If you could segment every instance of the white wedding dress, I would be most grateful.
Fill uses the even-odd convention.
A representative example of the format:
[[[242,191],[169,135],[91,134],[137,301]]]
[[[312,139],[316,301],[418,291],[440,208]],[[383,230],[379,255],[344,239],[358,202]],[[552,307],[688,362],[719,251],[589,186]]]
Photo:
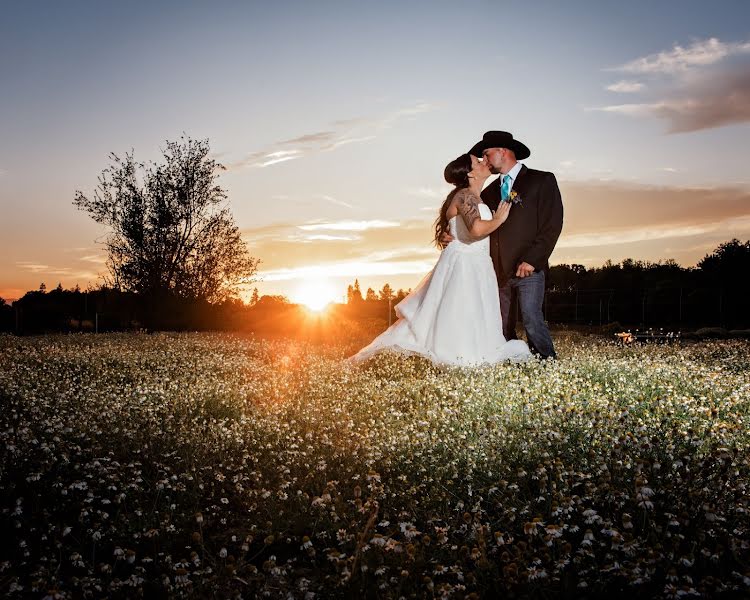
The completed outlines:
[[[349,361],[356,362],[366,360],[378,352],[385,350],[425,356],[437,364],[468,366],[512,360],[517,361],[529,359],[531,355],[527,344],[520,340],[506,341],[503,335],[497,279],[489,251],[489,236],[480,239],[472,238],[461,216],[455,216],[449,220],[450,233],[454,239],[441,253],[433,270],[427,274],[412,292],[396,305],[395,309],[398,319],[395,323],[352,357]],[[480,202],[479,207],[481,219],[492,219],[492,212],[486,204]]]

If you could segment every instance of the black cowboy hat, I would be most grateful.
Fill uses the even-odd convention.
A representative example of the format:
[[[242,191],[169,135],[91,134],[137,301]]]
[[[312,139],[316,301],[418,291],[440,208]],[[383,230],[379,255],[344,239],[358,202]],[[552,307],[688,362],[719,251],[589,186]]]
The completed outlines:
[[[530,157],[530,151],[527,146],[519,141],[514,139],[511,133],[503,131],[488,131],[483,136],[482,140],[474,145],[468,153],[481,158],[485,149],[492,148],[506,148],[512,150],[515,154],[517,161]]]

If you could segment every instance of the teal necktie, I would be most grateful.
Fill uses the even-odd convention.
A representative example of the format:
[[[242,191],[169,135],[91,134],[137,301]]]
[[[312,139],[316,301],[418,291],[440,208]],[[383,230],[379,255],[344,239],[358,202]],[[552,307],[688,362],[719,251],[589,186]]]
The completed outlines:
[[[512,179],[507,173],[503,178],[501,189],[501,201],[507,200],[510,194],[511,189]]]

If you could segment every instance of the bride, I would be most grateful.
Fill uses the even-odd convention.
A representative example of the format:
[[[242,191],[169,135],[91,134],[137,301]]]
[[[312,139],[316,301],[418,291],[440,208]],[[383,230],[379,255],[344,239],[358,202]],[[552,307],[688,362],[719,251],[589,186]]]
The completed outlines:
[[[507,341],[503,338],[498,286],[489,250],[489,235],[505,222],[511,209],[511,203],[502,202],[494,214],[480,199],[480,193],[491,172],[487,164],[470,154],[463,154],[447,165],[444,172],[446,181],[455,186],[444,201],[435,225],[435,243],[440,245],[440,236],[447,231],[454,238],[442,252],[434,268],[395,308],[399,320],[349,359],[353,362],[363,361],[383,350],[422,355],[437,364],[467,366],[511,360],[525,360],[531,356],[527,343],[520,340]]]

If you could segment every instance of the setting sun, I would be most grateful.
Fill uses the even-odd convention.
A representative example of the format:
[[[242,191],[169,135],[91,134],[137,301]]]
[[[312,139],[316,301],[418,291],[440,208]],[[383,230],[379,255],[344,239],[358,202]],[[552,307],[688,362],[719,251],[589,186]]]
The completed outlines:
[[[336,290],[330,282],[326,280],[305,280],[299,286],[294,296],[294,301],[304,305],[309,309],[315,311],[321,311],[337,298],[337,294]]]

